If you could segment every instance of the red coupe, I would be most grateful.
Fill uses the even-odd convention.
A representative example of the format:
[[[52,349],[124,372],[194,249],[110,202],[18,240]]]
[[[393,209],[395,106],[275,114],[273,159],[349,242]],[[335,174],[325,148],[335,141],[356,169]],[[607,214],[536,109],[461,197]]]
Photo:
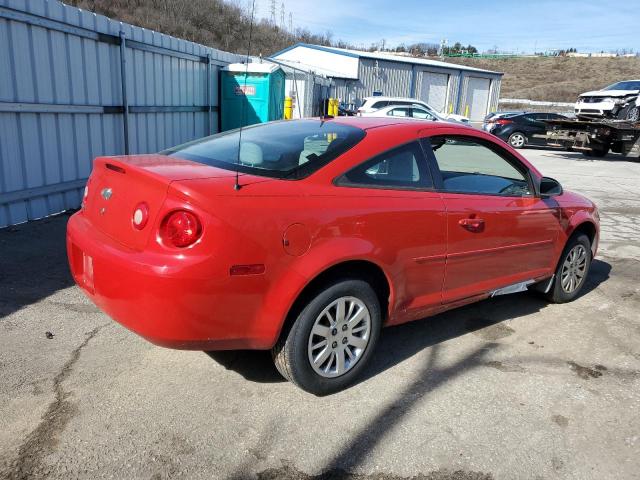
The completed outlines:
[[[210,136],[158,154],[97,158],[79,211],[69,220],[67,238],[68,256],[74,279],[95,304],[120,323],[157,345],[185,349],[271,349],[278,371],[301,388],[322,396],[350,385],[374,354],[381,327],[414,320],[495,295],[533,289],[543,292],[553,303],[574,300],[584,285],[598,243],[599,219],[596,205],[584,197],[563,190],[557,181],[544,177],[518,153],[494,136],[469,127],[441,122],[352,117],[274,122]]]

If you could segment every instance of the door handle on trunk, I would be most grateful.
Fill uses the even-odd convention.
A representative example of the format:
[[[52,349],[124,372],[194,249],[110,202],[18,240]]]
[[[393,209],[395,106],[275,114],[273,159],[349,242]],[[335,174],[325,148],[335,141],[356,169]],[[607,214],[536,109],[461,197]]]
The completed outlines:
[[[459,225],[471,232],[476,233],[484,231],[485,220],[478,218],[467,218],[459,220]]]

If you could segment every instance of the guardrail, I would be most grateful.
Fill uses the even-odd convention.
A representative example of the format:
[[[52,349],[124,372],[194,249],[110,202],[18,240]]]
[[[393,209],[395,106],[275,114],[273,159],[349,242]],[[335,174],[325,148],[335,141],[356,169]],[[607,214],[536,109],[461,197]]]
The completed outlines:
[[[497,102],[500,104],[507,104],[528,105],[537,106],[560,107],[569,107],[573,108],[575,104],[573,103],[564,102],[542,101],[537,101],[526,99],[514,99],[502,98]]]

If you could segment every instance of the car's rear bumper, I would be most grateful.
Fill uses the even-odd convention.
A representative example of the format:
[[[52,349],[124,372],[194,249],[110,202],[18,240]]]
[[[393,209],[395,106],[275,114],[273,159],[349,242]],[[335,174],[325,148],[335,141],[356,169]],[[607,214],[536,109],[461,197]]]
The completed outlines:
[[[273,345],[279,326],[265,323],[260,314],[266,281],[262,276],[230,277],[228,268],[212,265],[211,259],[188,259],[177,255],[163,256],[130,250],[99,231],[79,212],[70,218],[67,229],[67,249],[70,267],[74,280],[97,306],[119,323],[155,344],[172,348],[206,350],[241,349],[267,349]]]

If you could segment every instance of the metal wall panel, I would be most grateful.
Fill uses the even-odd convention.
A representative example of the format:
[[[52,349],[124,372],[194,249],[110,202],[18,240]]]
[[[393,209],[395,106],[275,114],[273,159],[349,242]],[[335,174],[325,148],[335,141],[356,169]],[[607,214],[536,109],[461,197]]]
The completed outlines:
[[[501,78],[493,78],[491,85],[491,92],[488,110],[490,112],[494,112],[498,110],[500,92],[501,84]]]
[[[359,81],[356,85],[356,95],[358,99],[373,95],[373,92],[381,92],[385,96],[394,96],[407,97],[411,96],[411,88],[413,73],[412,65],[408,64],[361,58],[359,72]]]
[[[472,76],[491,80],[491,91],[487,111],[497,109],[500,87],[501,75],[481,72],[468,71],[457,69],[453,64],[451,68],[435,67],[427,67],[416,64],[396,62],[388,62],[360,57],[359,80],[334,78],[332,95],[347,103],[353,103],[358,107],[361,103],[363,98],[372,95],[374,91],[380,92],[386,96],[396,96],[420,98],[424,87],[423,82],[433,73],[440,73],[449,75],[447,99],[443,112],[464,114],[466,109],[465,101],[468,78]]]
[[[120,22],[51,0],[30,1],[18,0],[0,0],[0,228],[79,206],[84,182],[90,173],[93,157],[126,153],[125,112],[128,107],[128,153],[153,152],[215,132],[218,128],[218,94],[219,68],[240,60],[239,56]],[[121,62],[121,51],[125,52],[126,103],[123,96]],[[124,49],[121,45],[121,34],[124,38]]]

